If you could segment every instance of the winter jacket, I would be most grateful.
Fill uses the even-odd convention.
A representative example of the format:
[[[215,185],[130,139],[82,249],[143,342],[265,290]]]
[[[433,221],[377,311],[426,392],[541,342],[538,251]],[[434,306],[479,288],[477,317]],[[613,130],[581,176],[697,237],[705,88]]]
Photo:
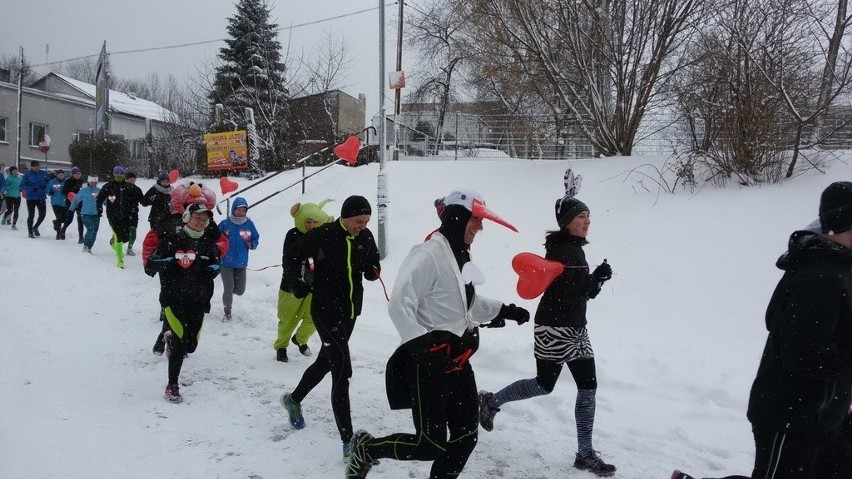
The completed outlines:
[[[62,190],[65,180],[55,177],[48,182],[46,190],[49,197],[51,206],[67,206],[67,198],[62,194]]]
[[[74,197],[69,207],[69,209],[73,211],[79,207],[82,215],[99,216],[102,214],[102,208],[97,201],[97,195],[101,190],[98,186],[92,187],[87,185],[80,190]]]
[[[361,312],[363,296],[362,276],[371,281],[377,279],[380,269],[378,249],[373,236],[369,229],[362,230],[358,236],[351,236],[344,227],[341,219],[335,222],[325,224],[308,231],[294,249],[293,260],[299,262],[313,257],[314,269],[313,299],[311,306],[311,314],[315,321],[322,321],[326,318],[346,318],[355,319]],[[289,277],[290,283],[297,280],[297,277]]]
[[[586,243],[585,238],[572,236],[563,231],[548,234],[545,245],[546,251],[545,258],[565,265],[563,272],[557,277],[545,291],[539,303],[535,316],[535,324],[540,325],[564,327],[583,327],[587,324],[586,315],[587,302],[590,296],[595,296],[599,290],[599,286],[589,272],[589,268],[582,248]]]
[[[246,220],[241,224],[237,224],[242,220],[233,216],[237,207],[248,207],[246,200],[240,197],[233,202],[231,210],[231,216],[227,219],[223,220],[219,225],[220,232],[228,238],[229,247],[222,259],[222,266],[227,268],[238,269],[243,269],[247,267],[249,255],[249,250],[253,250],[257,248],[259,241],[259,234],[253,222],[247,217],[242,217]]]
[[[27,201],[33,201],[44,200],[46,197],[46,189],[49,179],[47,173],[42,170],[35,171],[31,169],[25,172],[19,188],[24,191]]]
[[[65,179],[62,189],[62,196],[69,202],[67,203],[70,207],[71,200],[67,200],[69,193],[73,193],[76,195],[81,189],[84,184],[82,180],[74,177],[75,176],[71,176]],[[69,208],[72,210],[74,208]]]
[[[143,266],[146,273],[150,276],[160,273],[161,285],[159,300],[162,307],[178,305],[202,308],[205,313],[210,312],[210,300],[214,291],[214,279],[219,273],[220,259],[228,247],[226,238],[219,234],[218,228],[206,228],[200,238],[194,239],[187,234],[183,226],[173,221],[171,227],[165,228],[165,222],[161,222],[164,228],[159,230],[152,229],[147,233],[143,242]]]
[[[388,309],[392,321],[404,343],[430,331],[448,331],[459,337],[480,324],[488,322],[497,316],[502,306],[502,302],[482,297],[474,294],[472,304],[468,306],[464,281],[456,260],[445,237],[440,233],[434,233],[429,241],[414,246],[402,263],[392,292]]]
[[[852,251],[813,232],[797,231],[790,238],[788,251],[776,263],[785,272],[777,285],[767,308],[765,320],[769,333],[758,370],[751,391],[747,416],[755,427],[789,430],[800,433],[818,433],[837,430],[848,412],[852,387]]]
[[[161,221],[169,217],[171,213],[170,203],[171,199],[172,186],[164,187],[158,184],[154,184],[143,196],[140,203],[144,206],[150,206],[148,220],[153,226]]]
[[[22,176],[17,174],[15,175],[10,175],[6,176],[6,180],[5,187],[6,187],[5,196],[15,198],[20,198],[21,194],[21,188]]]
[[[296,246],[305,234],[298,227],[294,227],[287,232],[284,242],[282,252],[282,279],[280,285],[280,290],[291,293],[293,292],[292,281],[302,281],[309,286],[313,286],[313,273],[309,266],[308,260],[294,257],[294,253]]]
[[[135,225],[132,221],[134,215],[138,215],[138,205],[141,199],[142,195],[141,189],[125,181],[108,181],[102,188],[98,195],[97,200],[99,204],[106,204],[106,213],[110,224]]]

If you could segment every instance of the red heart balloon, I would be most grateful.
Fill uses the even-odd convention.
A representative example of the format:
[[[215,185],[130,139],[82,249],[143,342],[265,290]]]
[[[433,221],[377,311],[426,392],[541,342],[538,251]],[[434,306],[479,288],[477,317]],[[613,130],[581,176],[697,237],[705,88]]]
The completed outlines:
[[[226,177],[220,177],[220,184],[221,190],[223,195],[237,190],[239,186],[237,183],[231,180]]]
[[[555,278],[561,274],[564,269],[564,265],[558,262],[546,259],[533,253],[525,252],[515,255],[512,261],[512,266],[514,270],[519,276],[517,287],[517,291],[520,297],[527,300],[535,298],[542,294]]]
[[[174,169],[170,171],[169,175],[170,183],[176,183],[180,177],[180,173],[178,169]]]
[[[76,193],[72,191],[68,193],[67,196],[68,201],[74,202],[73,201],[76,195]]]
[[[345,141],[334,148],[334,154],[340,158],[348,162],[350,166],[354,166],[357,160],[358,153],[360,149],[360,140],[355,136],[351,136],[345,140]]]

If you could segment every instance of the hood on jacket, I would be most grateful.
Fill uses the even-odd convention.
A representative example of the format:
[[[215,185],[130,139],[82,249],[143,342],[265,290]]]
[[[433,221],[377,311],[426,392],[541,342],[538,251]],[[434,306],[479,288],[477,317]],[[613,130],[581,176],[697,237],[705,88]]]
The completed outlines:
[[[231,208],[231,212],[230,210],[231,215],[234,215],[237,208],[242,207],[248,208],[248,204],[247,200],[242,197],[236,197],[233,202]]]
[[[323,207],[332,199],[326,199],[317,204],[311,203],[296,203],[291,208],[290,212],[294,219],[294,225],[300,232],[305,233],[307,232],[305,221],[311,219],[317,222],[317,226],[324,224],[329,223],[333,220],[332,216],[323,211]]]
[[[805,264],[820,258],[835,257],[852,265],[852,250],[827,239],[822,235],[811,231],[803,230],[794,232],[790,237],[788,244],[788,251],[777,260],[776,266],[783,271],[793,271],[799,269]]]

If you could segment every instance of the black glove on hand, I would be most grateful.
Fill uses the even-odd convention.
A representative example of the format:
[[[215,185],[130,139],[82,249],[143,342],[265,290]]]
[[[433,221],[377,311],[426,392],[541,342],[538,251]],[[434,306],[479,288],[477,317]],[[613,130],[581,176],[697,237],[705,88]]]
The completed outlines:
[[[514,304],[504,305],[501,308],[498,318],[501,319],[508,319],[516,321],[520,325],[530,320],[530,313],[525,309]]]
[[[610,265],[605,261],[597,267],[595,269],[592,274],[596,281],[601,282],[611,279],[612,275],[612,269]]]
[[[292,287],[294,296],[299,299],[305,298],[307,296],[312,293],[312,288],[302,280],[298,280],[294,282]]]
[[[481,324],[482,329],[483,328],[500,328],[505,327],[505,320],[499,317],[492,320],[488,323]]]

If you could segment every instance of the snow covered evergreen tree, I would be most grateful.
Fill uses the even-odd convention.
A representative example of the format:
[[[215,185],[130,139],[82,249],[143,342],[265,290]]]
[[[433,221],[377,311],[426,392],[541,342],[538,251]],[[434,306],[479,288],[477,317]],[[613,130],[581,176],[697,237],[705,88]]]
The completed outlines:
[[[217,66],[213,88],[208,97],[211,104],[211,118],[216,103],[223,103],[225,116],[242,129],[246,124],[246,107],[253,108],[259,139],[260,165],[251,165],[267,171],[282,169],[288,162],[289,143],[288,139],[289,93],[284,84],[285,66],[281,60],[278,25],[270,21],[270,6],[267,0],[238,0],[236,14],[229,18],[228,30],[229,38],[225,40],[226,46],[221,48],[218,56],[222,64]]]

